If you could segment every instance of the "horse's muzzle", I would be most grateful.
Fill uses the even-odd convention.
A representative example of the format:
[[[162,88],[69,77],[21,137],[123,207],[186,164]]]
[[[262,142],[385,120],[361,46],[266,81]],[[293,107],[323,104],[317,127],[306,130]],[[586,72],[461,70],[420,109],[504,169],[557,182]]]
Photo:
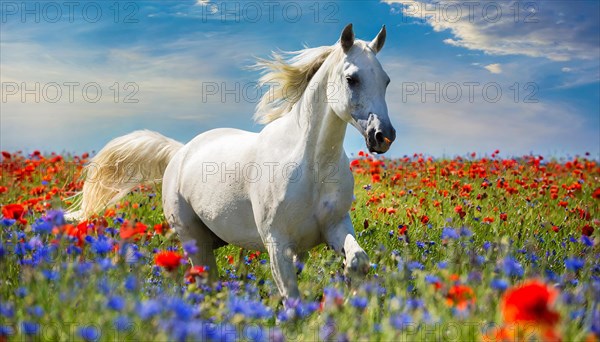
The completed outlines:
[[[388,120],[387,124],[383,123],[376,114],[370,114],[365,137],[367,147],[371,153],[384,153],[388,151],[396,136],[396,132]]]

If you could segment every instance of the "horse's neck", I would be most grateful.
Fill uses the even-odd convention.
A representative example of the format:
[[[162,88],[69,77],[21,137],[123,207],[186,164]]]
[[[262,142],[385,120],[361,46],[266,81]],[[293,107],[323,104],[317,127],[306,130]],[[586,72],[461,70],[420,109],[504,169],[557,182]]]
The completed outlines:
[[[327,82],[326,77],[319,77],[319,79],[312,80],[297,105],[293,109],[294,115],[290,116],[295,125],[299,126],[297,131],[300,137],[305,159],[310,161],[322,167],[331,166],[331,163],[338,163],[343,152],[343,144],[346,128],[346,123],[335,114],[328,104],[326,93]],[[319,73],[316,75],[322,75],[326,73]]]

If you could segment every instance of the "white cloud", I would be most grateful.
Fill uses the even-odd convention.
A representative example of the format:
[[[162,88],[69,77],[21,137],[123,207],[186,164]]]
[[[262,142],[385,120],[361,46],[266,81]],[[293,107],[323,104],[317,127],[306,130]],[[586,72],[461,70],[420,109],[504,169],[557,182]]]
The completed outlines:
[[[495,64],[491,64],[484,66],[484,68],[493,74],[498,74],[502,73],[502,71],[501,64],[497,63],[493,63]]]
[[[404,155],[419,151],[438,156],[443,155],[451,156],[458,151],[488,153],[500,148],[504,156],[527,154],[531,152],[551,156],[588,152],[598,156],[599,147],[589,142],[600,141],[596,123],[579,109],[565,102],[542,97],[540,92],[522,88],[536,71],[524,70],[519,78],[492,75],[482,68],[474,69],[470,66],[457,66],[449,61],[438,63],[406,58],[381,61],[392,80],[388,89],[387,101],[389,113],[397,132],[397,139],[390,151],[392,155]],[[361,138],[353,132],[348,132],[353,144],[347,143],[351,151],[364,147]],[[493,102],[495,84],[501,88],[503,94],[497,102]],[[474,95],[470,101],[468,85],[475,82]],[[455,102],[454,86],[459,85],[462,93]],[[520,84],[521,90],[515,100],[514,82]],[[487,85],[491,85],[487,96],[482,89]],[[413,96],[410,88],[415,86],[419,88]],[[437,99],[434,95],[437,83]]]
[[[572,71],[572,68],[566,67],[564,67],[560,70],[563,72],[567,73]]]
[[[474,50],[481,50],[488,54],[497,55],[522,55],[546,58],[556,61],[566,61],[574,59],[597,60],[600,56],[600,48],[598,44],[598,24],[599,20],[597,2],[580,2],[548,1],[544,3],[511,1],[501,2],[489,0],[477,2],[461,2],[453,0],[441,0],[434,3],[410,0],[383,0],[386,4],[403,6],[401,11],[394,10],[394,12],[410,18],[422,19],[438,32],[449,30],[454,37],[443,40],[447,44]],[[555,21],[560,17],[560,22]]]
[[[109,139],[136,129],[146,128],[159,131],[183,141],[189,140],[202,131],[221,126],[253,128],[254,103],[238,96],[238,101],[231,95],[222,102],[221,93],[203,96],[206,83],[233,88],[246,84],[252,75],[242,70],[252,57],[247,51],[262,51],[266,55],[270,49],[253,39],[239,39],[238,44],[223,44],[223,35],[207,33],[211,38],[200,34],[188,39],[176,39],[156,49],[151,45],[136,45],[109,49],[76,47],[76,43],[62,45],[60,49],[49,49],[44,45],[31,40],[13,41],[1,40],[0,47],[2,51],[2,68],[1,81],[5,86],[9,81],[19,87],[18,94],[8,96],[1,104],[0,145],[7,150],[46,148],[59,152],[63,148],[79,151],[96,149]],[[83,97],[83,86],[93,83],[99,85],[103,92],[100,100],[94,103]],[[29,95],[22,101],[22,82],[29,89],[35,89],[36,83],[40,84],[36,102],[35,94]],[[56,83],[63,94],[56,103],[50,102],[56,88],[47,86]],[[69,89],[64,82],[76,82],[73,102],[69,101]],[[124,103],[126,96],[131,96],[138,103]],[[89,88],[89,98],[95,94],[95,88]],[[134,83],[129,88],[123,89],[127,82]],[[118,95],[114,87],[116,82],[119,86]],[[236,39],[232,33],[227,39]],[[50,91],[45,95],[44,86]]]

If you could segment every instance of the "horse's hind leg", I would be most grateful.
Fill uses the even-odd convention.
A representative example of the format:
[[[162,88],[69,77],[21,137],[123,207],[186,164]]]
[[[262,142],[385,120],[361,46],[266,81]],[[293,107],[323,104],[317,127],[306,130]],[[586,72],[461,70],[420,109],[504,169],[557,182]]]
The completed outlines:
[[[163,197],[163,206],[166,219],[172,228],[174,228],[178,235],[182,244],[194,240],[199,251],[195,254],[189,256],[194,266],[209,266],[209,283],[212,283],[218,279],[218,272],[214,252],[213,250],[226,244],[212,232],[199,218],[188,203],[178,195],[176,199]]]

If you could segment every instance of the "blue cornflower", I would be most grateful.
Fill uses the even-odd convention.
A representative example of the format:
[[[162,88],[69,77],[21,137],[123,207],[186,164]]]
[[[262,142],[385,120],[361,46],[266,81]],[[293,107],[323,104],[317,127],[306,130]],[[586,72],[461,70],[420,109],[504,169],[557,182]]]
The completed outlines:
[[[113,245],[112,240],[102,235],[100,236],[99,236],[97,240],[92,242],[91,244],[94,252],[99,255],[104,255],[109,252],[113,249]]]
[[[93,264],[94,263],[82,261],[84,262],[77,263],[75,266],[75,270],[78,275],[82,276],[86,275],[90,272],[93,267]]]
[[[30,307],[27,310],[27,311],[30,315],[38,317],[42,317],[44,315],[44,311],[41,306],[37,305],[36,306]]]
[[[151,299],[140,303],[137,308],[138,314],[143,320],[146,320],[151,318],[154,316],[158,315],[162,310],[162,306],[158,301],[154,300]]]
[[[22,324],[22,329],[25,335],[36,335],[38,332],[40,327],[38,323],[27,321],[23,321]]]
[[[584,264],[585,266],[585,261],[582,259],[574,257],[570,257],[572,258],[567,258],[565,261],[565,265],[567,269],[568,270],[576,272],[583,268]]]
[[[484,264],[486,260],[484,256],[482,255],[478,255],[475,257],[475,261],[478,266],[480,266]]]
[[[559,282],[560,278],[557,274],[550,269],[546,268],[544,273],[545,273],[547,279],[552,282]]]
[[[426,275],[425,277],[425,281],[430,284],[440,283],[439,277],[432,275]]]
[[[408,306],[410,309],[415,310],[421,308],[425,305],[424,304],[423,300],[415,298],[410,298],[406,300],[407,307]]]
[[[67,246],[67,250],[66,250],[68,255],[79,255],[82,253],[82,249],[81,248],[71,244],[72,245]]]
[[[469,228],[463,226],[460,230],[460,236],[465,237],[471,237],[473,235],[472,231],[468,229]]]
[[[490,246],[491,248],[491,243],[487,241],[485,243],[484,241],[483,248],[485,251],[489,250]]]
[[[8,318],[12,318],[14,315],[14,307],[9,303],[4,303],[0,302],[0,316],[3,316]]]
[[[54,281],[58,280],[59,276],[59,272],[46,269],[41,271],[43,272],[42,273],[46,279],[50,281]]]
[[[3,226],[9,227],[16,223],[16,220],[14,219],[5,218],[3,217],[1,221],[0,221]]]
[[[182,245],[185,252],[186,253],[189,255],[193,255],[197,254],[199,250],[196,244],[196,240],[191,240],[184,242]]]
[[[264,318],[269,318],[273,315],[271,309],[260,302],[253,301],[234,296],[230,300],[228,305],[229,309],[232,313],[239,313],[249,318],[255,318],[259,319]],[[297,305],[295,308],[297,309]]]
[[[118,317],[114,319],[113,324],[116,330],[119,331],[125,331],[132,327],[131,322],[129,318],[125,316],[118,316]]]
[[[441,261],[437,263],[437,267],[440,269],[446,269],[448,265],[448,262],[446,261]]]
[[[491,288],[498,290],[502,292],[506,290],[508,286],[508,282],[505,280],[501,278],[496,278],[492,280],[490,284]]]
[[[100,339],[101,335],[101,331],[97,328],[94,326],[83,326],[78,329],[79,336],[86,341],[96,341]]]
[[[511,256],[509,256],[505,258],[505,259],[502,266],[503,267],[503,271],[505,275],[511,277],[511,276],[522,277],[524,273],[524,270],[521,264]]]
[[[6,337],[14,334],[14,331],[12,327],[7,325],[0,325],[0,337]]]
[[[113,296],[108,299],[107,303],[107,307],[115,311],[122,311],[125,306],[125,301],[123,297],[119,296]]]
[[[581,238],[581,242],[585,245],[591,247],[593,247],[594,244],[592,239],[588,236],[586,235],[582,235]]]
[[[368,299],[364,297],[356,296],[357,297],[353,297],[350,301],[353,306],[361,310],[364,310],[366,307],[368,303]]]
[[[109,258],[101,258],[103,259],[99,259],[97,262],[100,267],[102,271],[106,271],[114,267],[114,264],[113,264],[111,259]]]
[[[64,216],[64,212],[61,210],[49,210],[46,215],[45,220],[49,222],[54,226],[61,226],[65,225],[66,222]]]
[[[137,281],[136,277],[132,274],[130,274],[125,280],[124,286],[126,287],[124,288],[131,292],[135,291],[137,287]]]
[[[412,325],[413,321],[411,316],[405,313],[401,313],[403,314],[397,314],[390,316],[390,325],[396,329],[397,330],[403,330],[407,328],[408,326]]]
[[[35,221],[32,225],[32,230],[36,233],[44,234],[48,234],[52,232],[53,227],[52,223],[48,221],[41,218]]]
[[[182,320],[187,321],[193,318],[193,317],[196,312],[194,308],[190,305],[179,298],[173,297],[170,303],[169,308],[174,312],[178,319]]]
[[[410,261],[407,266],[410,271],[411,269],[411,271],[415,269],[422,270],[424,269],[424,265],[419,262],[415,261]]]
[[[39,248],[43,247],[44,244],[39,236],[33,236],[30,240],[26,242],[25,247],[26,249],[30,251],[35,250]]]
[[[15,295],[20,298],[24,298],[27,294],[28,293],[27,288],[23,287],[20,287],[15,290]]]
[[[442,231],[441,238],[444,239],[458,239],[459,237],[459,236],[455,229],[450,227],[444,227]]]

